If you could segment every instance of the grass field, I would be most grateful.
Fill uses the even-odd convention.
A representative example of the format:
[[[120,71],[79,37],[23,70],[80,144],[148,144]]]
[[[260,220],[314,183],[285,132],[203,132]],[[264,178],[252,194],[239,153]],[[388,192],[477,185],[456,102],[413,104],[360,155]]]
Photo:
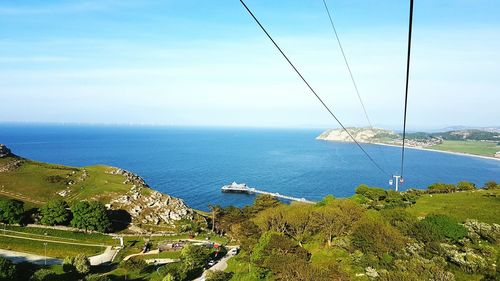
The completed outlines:
[[[100,253],[104,251],[103,247],[88,246],[76,245],[64,244],[53,242],[47,242],[30,240],[17,238],[7,237],[0,235],[0,249],[16,251],[34,254],[42,255],[46,255],[52,257],[59,258],[63,258],[69,256],[75,256],[82,253],[88,256],[92,256]],[[47,244],[45,253],[45,248],[44,243],[48,243]]]
[[[429,214],[445,214],[456,217],[458,219],[463,221],[467,219],[476,219],[483,222],[500,224],[500,190],[476,190],[478,191],[466,192],[459,192],[444,194],[440,194],[424,195],[418,199],[416,204],[414,206],[407,208],[407,211],[417,216],[425,216]]]
[[[500,146],[496,142],[478,141],[452,141],[446,140],[441,144],[429,147],[431,149],[455,152],[472,154],[486,156],[494,156],[495,152],[500,151]]]
[[[0,233],[4,233],[4,229],[7,230],[5,233],[26,237],[47,239],[51,239],[59,241],[75,242],[84,243],[94,244],[113,245],[117,245],[119,244],[118,240],[113,239],[112,237],[107,235],[96,233],[89,233],[77,232],[47,228],[35,227],[12,226],[8,225],[2,225],[0,228]]]

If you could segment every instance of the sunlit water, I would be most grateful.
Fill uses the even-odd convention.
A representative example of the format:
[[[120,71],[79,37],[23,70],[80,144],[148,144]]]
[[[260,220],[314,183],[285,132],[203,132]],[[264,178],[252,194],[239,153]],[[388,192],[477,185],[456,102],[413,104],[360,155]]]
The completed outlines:
[[[77,166],[104,164],[120,167],[138,173],[155,189],[183,199],[193,208],[206,209],[208,204],[233,205],[241,206],[253,202],[254,196],[241,194],[224,194],[220,192],[221,186],[235,181],[244,182],[252,187],[311,200],[319,200],[327,194],[332,194],[338,198],[352,195],[356,186],[361,183],[388,188],[389,177],[378,170],[355,145],[348,143],[337,143],[314,140],[321,130],[279,129],[231,129],[199,128],[132,127],[76,126],[56,126],[10,125],[2,124],[0,128],[0,143],[4,143],[20,156],[41,161]],[[436,181],[454,183],[460,180],[468,180],[480,185],[489,180],[500,180],[500,161],[490,160],[410,149],[406,151],[405,183],[402,189],[413,187],[423,188]],[[390,173],[398,173],[400,160],[400,149],[395,147],[364,145],[366,149],[381,166]]]

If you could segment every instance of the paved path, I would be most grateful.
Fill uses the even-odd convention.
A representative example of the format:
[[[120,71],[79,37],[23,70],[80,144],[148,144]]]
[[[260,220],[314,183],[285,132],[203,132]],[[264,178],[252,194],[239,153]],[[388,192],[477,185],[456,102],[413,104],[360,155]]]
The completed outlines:
[[[120,249],[113,249],[113,247],[109,246],[108,246],[102,254],[90,257],[89,258],[90,264],[94,266],[94,265],[98,265],[106,263],[111,263],[114,258],[119,250]]]
[[[227,247],[228,251],[226,255],[222,258],[213,266],[203,272],[202,276],[192,281],[205,281],[207,272],[210,271],[223,271],[227,268],[228,264],[227,265],[228,260],[236,255],[236,253],[232,251],[231,250],[235,248],[240,248],[237,246],[233,246],[235,247]]]
[[[19,252],[0,249],[0,256],[4,257],[10,260],[15,263],[28,262],[33,263],[39,265],[44,265],[46,260],[46,264],[49,265],[62,264],[62,260],[38,255]]]

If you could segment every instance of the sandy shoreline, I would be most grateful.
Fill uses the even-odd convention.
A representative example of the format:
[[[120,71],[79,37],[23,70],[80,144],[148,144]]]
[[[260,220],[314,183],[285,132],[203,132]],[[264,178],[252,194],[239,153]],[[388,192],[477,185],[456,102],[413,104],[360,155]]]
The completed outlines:
[[[405,148],[417,150],[428,151],[443,153],[461,156],[475,157],[484,159],[500,161],[500,158],[498,158],[487,156],[478,155],[466,153],[448,151],[432,149],[428,148],[417,147],[405,146]],[[382,143],[366,143],[369,144],[379,145],[397,147],[401,148],[401,145],[388,144]]]

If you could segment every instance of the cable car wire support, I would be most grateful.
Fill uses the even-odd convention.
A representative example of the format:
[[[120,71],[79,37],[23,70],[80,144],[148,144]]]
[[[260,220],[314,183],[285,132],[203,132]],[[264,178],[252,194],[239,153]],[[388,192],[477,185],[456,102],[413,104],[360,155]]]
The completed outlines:
[[[359,101],[364,113],[366,119],[371,130],[375,129],[369,116],[366,108],[360,93],[349,63],[339,36],[333,20],[332,14],[327,4],[326,0],[322,0],[332,29],[340,50],[348,72]],[[384,153],[381,148],[381,147],[377,145],[378,150],[385,164],[388,164],[388,161],[384,155]]]
[[[406,132],[407,111],[408,101],[409,81],[410,69],[411,47],[412,32],[413,14],[413,5],[414,1],[410,0],[409,24],[408,37],[407,59],[406,68],[406,79],[405,92],[404,107],[403,130],[402,146],[401,153],[401,168],[400,173],[401,179],[403,179],[404,169],[405,146]]]
[[[390,175],[377,163],[374,160],[368,153],[346,128],[342,123],[325,103],[312,87],[307,81],[301,73],[282,50],[272,37],[263,26],[244,2],[243,0],[239,0],[246,10],[258,25],[289,64],[301,79],[322,105],[328,112],[336,121],[349,136],[353,141],[362,151],[371,162],[383,173],[388,176]]]

